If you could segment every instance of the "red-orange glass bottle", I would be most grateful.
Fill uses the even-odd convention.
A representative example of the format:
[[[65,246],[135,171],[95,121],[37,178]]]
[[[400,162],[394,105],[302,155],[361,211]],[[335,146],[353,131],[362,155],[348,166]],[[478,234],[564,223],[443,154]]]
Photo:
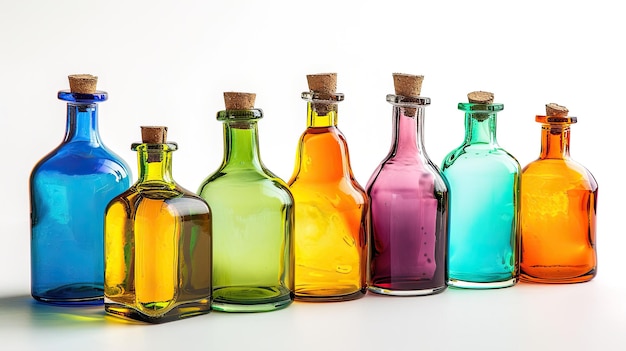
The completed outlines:
[[[536,116],[536,121],[542,124],[540,157],[526,166],[522,174],[521,201],[521,277],[523,281],[543,283],[575,283],[589,281],[596,275],[597,258],[595,245],[596,237],[596,213],[598,186],[592,174],[584,167],[570,158],[569,148],[570,136],[570,125],[577,122],[577,117],[568,117],[568,111],[565,107],[549,103],[546,107],[546,116]]]

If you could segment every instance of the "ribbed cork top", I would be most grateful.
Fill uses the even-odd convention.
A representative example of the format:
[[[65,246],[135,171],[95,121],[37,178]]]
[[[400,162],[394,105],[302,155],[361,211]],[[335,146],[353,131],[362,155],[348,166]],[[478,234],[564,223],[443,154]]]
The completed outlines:
[[[90,94],[94,94],[96,91],[97,81],[98,77],[88,74],[76,74],[68,76],[70,88],[70,91],[74,93]]]
[[[318,92],[334,94],[337,88],[337,77],[336,73],[324,73],[322,74],[317,74],[307,75],[307,79],[310,90],[314,92]]]
[[[480,91],[473,91],[475,92],[471,92],[467,95],[469,103],[488,104],[492,104],[494,100],[494,94],[490,92]]]
[[[394,86],[396,95],[411,97],[419,97],[421,92],[421,88],[424,76],[422,75],[414,75],[398,73],[393,73]]]
[[[556,117],[567,117],[568,115],[569,110],[564,106],[559,105],[555,103],[548,103],[550,104],[546,104],[546,114],[547,116]]]
[[[142,142],[150,144],[162,144],[166,143],[167,137],[167,127],[163,126],[141,126]]]
[[[255,101],[256,94],[252,93],[234,92],[224,92],[224,96],[225,108],[228,110],[242,110],[253,109]]]

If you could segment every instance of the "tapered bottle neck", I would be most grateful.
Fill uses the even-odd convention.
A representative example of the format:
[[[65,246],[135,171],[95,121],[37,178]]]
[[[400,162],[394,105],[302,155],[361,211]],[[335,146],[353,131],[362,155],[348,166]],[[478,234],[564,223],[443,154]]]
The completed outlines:
[[[570,143],[570,125],[577,122],[577,117],[562,117],[540,116],[536,116],[536,121],[542,124],[541,139],[541,146],[540,159],[565,159],[570,158],[570,151],[569,147]]]
[[[171,187],[175,187],[175,183],[172,174],[172,152],[177,150],[177,143],[170,142],[165,144],[155,144],[139,143],[133,144],[133,150],[137,151],[138,161],[139,178],[138,183],[149,186],[154,185],[161,188],[165,185]]]
[[[223,168],[240,169],[263,169],[263,167],[260,156],[258,130],[258,120],[263,116],[262,109],[252,109],[248,110],[226,110],[218,112],[217,119],[223,122],[224,144],[224,149]]]
[[[391,94],[387,96],[387,101],[393,104],[392,120],[392,143],[390,152],[391,156],[413,158],[425,153],[424,146],[424,137],[423,130],[425,111],[424,107],[430,104],[430,99],[421,97],[408,97]]]
[[[497,113],[503,110],[503,104],[487,104],[465,103],[459,103],[459,109],[465,111],[465,144],[470,144],[475,145],[480,144],[487,145],[494,148],[498,148],[498,144],[496,136],[497,124]]]
[[[98,91],[93,94],[76,93],[64,90],[58,92],[58,98],[67,102],[67,113],[66,130],[64,138],[64,142],[87,142],[95,146],[101,145],[101,142],[98,127],[98,107],[97,103],[102,102],[107,100],[108,96],[106,92]]]
[[[225,166],[237,168],[262,168],[260,156],[257,121],[224,122],[224,161]]]
[[[295,170],[292,179],[305,179],[312,182],[333,182],[353,178],[349,160],[348,148],[344,137],[337,127],[337,108],[338,102],[343,100],[343,94],[311,92],[302,92],[302,98],[307,101],[307,128],[302,137],[299,144]]]
[[[81,141],[96,145],[100,145],[100,138],[98,128],[98,112],[96,104],[82,105],[84,104],[67,104],[67,111],[66,134],[65,132],[64,142],[77,142]]]
[[[307,102],[307,128],[320,128],[337,127],[338,110],[336,103],[330,104],[326,104],[311,102]]]
[[[337,127],[338,117],[338,103],[344,100],[344,95],[340,93],[330,93],[309,91],[301,94],[303,100],[307,101],[307,128],[333,128]]]

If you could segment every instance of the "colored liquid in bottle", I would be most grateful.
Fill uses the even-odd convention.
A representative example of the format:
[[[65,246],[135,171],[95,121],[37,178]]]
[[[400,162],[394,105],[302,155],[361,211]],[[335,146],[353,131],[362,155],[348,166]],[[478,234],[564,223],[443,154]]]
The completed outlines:
[[[367,204],[365,192],[356,186],[346,161],[347,149],[344,138],[335,127],[317,127],[307,129],[301,140],[300,171],[293,176],[290,186],[296,204],[295,209],[296,215],[295,266],[296,297],[305,300],[309,299],[344,300],[362,296],[365,292],[365,262],[366,264],[364,221]]]
[[[153,191],[141,193],[130,193],[122,199],[118,199],[109,206],[106,217],[107,236],[106,241],[106,293],[105,307],[107,312],[150,322],[161,322],[201,313],[205,313],[210,305],[211,285],[211,219],[204,202],[168,191]]]
[[[103,214],[106,206],[113,197],[121,193],[129,187],[128,171],[119,164],[103,158],[110,155],[104,151],[94,149],[90,158],[75,154],[71,147],[41,162],[31,178],[32,228],[31,257],[32,281],[32,293],[35,298],[42,301],[62,304],[79,302],[90,303],[102,303],[104,278],[103,242]]]
[[[445,279],[445,237],[437,241],[436,232],[445,231],[445,209],[438,206],[439,200],[435,197],[443,194],[435,192],[434,186],[436,181],[432,174],[419,167],[402,165],[387,165],[390,169],[380,174],[370,192],[373,218],[371,223],[376,234],[371,245],[373,244],[370,285],[383,290],[394,290],[398,294],[417,290],[445,288]],[[420,173],[418,180],[415,184],[415,175]],[[441,182],[438,186],[446,188]]]
[[[281,188],[281,184],[253,172],[238,174],[229,173],[229,177],[218,178],[201,188],[199,194],[212,205],[214,232],[213,281],[213,309],[229,311],[268,311],[283,307],[293,302],[290,289],[292,276],[289,271],[291,257],[287,233],[291,232],[292,222],[291,213],[293,206],[291,197]]]
[[[458,158],[453,167],[447,168],[444,172],[450,184],[451,194],[451,208],[449,254],[449,278],[468,282],[485,283],[505,281],[516,278],[517,264],[517,245],[515,237],[517,221],[517,193],[513,190],[518,188],[519,169],[506,152],[499,150],[488,150],[485,145],[467,146],[465,153],[468,157],[463,155]]]

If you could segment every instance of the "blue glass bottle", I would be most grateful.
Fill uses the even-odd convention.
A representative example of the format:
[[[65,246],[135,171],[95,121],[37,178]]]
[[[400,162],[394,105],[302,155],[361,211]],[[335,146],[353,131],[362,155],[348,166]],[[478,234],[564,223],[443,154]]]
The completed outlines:
[[[470,103],[459,103],[457,108],[465,112],[465,139],[462,145],[448,154],[443,163],[442,170],[450,185],[450,208],[448,266],[449,272],[448,285],[453,287],[482,289],[489,288],[500,288],[514,285],[518,281],[519,267],[519,239],[520,185],[521,169],[517,160],[497,144],[496,136],[496,114],[504,109],[502,104],[493,103],[493,94],[485,92],[468,93]]]
[[[104,101],[109,97],[106,92],[94,90],[97,77],[86,75],[73,75],[69,77],[71,90],[58,91],[58,98],[67,102],[67,120],[65,137],[60,145],[37,163],[32,171],[30,179],[31,229],[31,294],[38,301],[63,304],[82,303],[102,303],[104,294],[103,223],[105,207],[112,198],[130,187],[130,172],[126,163],[103,145],[99,135],[97,103]]]

